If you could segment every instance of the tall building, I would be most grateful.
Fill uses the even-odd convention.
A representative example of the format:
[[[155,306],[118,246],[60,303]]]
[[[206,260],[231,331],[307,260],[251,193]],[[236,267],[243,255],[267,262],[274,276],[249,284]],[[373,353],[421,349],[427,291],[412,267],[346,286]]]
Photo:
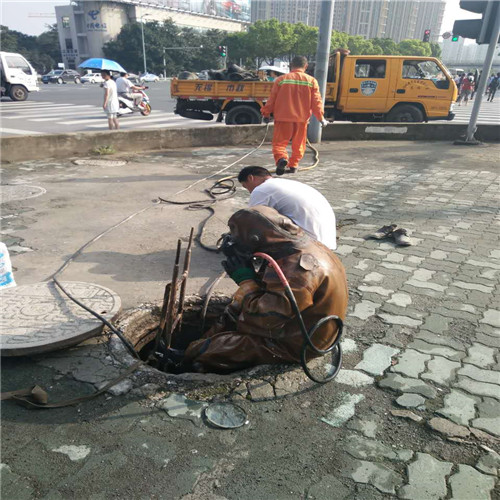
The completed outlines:
[[[366,38],[390,38],[398,42],[405,39],[422,39],[425,30],[431,29],[430,41],[437,41],[440,36],[445,6],[445,0],[337,0],[334,5],[333,30],[346,32],[352,35],[360,35]]]
[[[321,7],[321,0],[251,0],[251,18],[252,22],[274,18],[282,22],[296,23],[300,22],[312,26],[319,26],[319,19]]]
[[[365,38],[383,38],[385,33],[386,27],[389,4],[389,0],[338,0],[334,2],[333,29],[337,31],[345,32],[351,35],[359,35]]]
[[[149,0],[145,2],[138,0],[77,0],[68,5],[55,7],[62,60],[67,68],[75,68],[86,58],[103,56],[103,46],[118,35],[125,24],[132,22],[163,21],[170,19],[181,27],[192,27],[200,30],[217,29],[228,31],[242,31],[249,24],[250,16],[249,0],[228,1],[220,0]]]
[[[433,1],[418,1],[418,11],[414,36],[410,38],[421,39],[423,37],[425,30],[431,29],[430,42],[437,42],[441,34],[441,30],[445,8],[445,0],[435,0]]]

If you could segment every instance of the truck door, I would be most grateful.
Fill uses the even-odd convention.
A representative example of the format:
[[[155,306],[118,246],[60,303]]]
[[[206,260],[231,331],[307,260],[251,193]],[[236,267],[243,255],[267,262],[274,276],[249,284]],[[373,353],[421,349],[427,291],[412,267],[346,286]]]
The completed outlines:
[[[359,57],[351,59],[351,64],[346,68],[349,72],[348,78],[343,81],[347,83],[342,89],[342,93],[346,94],[346,103],[343,110],[344,113],[385,113],[387,106],[387,101],[389,92],[390,68],[385,58],[378,58],[376,59]]]
[[[394,98],[396,101],[413,102],[418,102],[422,104],[428,117],[446,117],[449,111],[454,95],[455,87],[446,71],[439,66],[435,61],[416,58],[414,59],[409,58],[407,59],[402,59],[402,66],[398,68],[395,80],[396,84],[394,88]]]

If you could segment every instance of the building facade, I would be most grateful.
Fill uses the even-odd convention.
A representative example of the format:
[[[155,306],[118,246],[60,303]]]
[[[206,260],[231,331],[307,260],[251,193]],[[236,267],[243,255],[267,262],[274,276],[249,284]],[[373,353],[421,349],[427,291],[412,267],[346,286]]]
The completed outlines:
[[[170,19],[181,27],[190,27],[202,30],[217,29],[230,32],[241,31],[249,24],[250,12],[248,0],[223,2],[219,0],[150,0],[146,3],[139,0],[124,0],[98,1],[73,1],[71,5],[55,7],[62,60],[66,68],[75,68],[85,59],[103,56],[103,46],[118,35],[124,25],[131,22],[152,21],[163,21]]]
[[[338,0],[334,3],[333,26],[333,30],[338,31],[345,32],[351,35],[358,35],[367,38],[371,38],[384,37],[386,27],[389,4],[389,0]]]
[[[445,0],[336,0],[334,4],[333,29],[337,31],[345,32],[351,35],[359,35],[365,38],[390,38],[398,42],[405,39],[422,39],[425,30],[431,29],[430,41],[438,41],[441,31],[445,7]]]
[[[307,25],[314,26],[319,26],[319,19],[321,7],[321,0],[251,0],[251,21],[264,20],[274,18],[282,22],[296,23],[301,22]]]

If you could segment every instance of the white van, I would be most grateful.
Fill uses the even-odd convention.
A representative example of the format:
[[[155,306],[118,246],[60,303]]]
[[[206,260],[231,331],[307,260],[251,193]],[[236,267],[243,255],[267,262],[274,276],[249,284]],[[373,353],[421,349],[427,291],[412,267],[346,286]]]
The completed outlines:
[[[1,97],[8,96],[14,101],[26,101],[29,92],[40,91],[37,82],[37,76],[36,72],[29,62],[19,53],[0,52]]]

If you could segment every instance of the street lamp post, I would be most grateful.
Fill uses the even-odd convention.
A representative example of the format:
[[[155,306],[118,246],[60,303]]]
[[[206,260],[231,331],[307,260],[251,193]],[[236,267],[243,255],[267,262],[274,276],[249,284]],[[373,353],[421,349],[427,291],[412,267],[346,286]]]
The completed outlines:
[[[145,47],[144,28],[143,18],[150,16],[150,14],[142,14],[144,15],[140,16],[141,26],[142,44],[143,56],[144,70],[144,74],[148,73],[147,72],[146,54]]]

